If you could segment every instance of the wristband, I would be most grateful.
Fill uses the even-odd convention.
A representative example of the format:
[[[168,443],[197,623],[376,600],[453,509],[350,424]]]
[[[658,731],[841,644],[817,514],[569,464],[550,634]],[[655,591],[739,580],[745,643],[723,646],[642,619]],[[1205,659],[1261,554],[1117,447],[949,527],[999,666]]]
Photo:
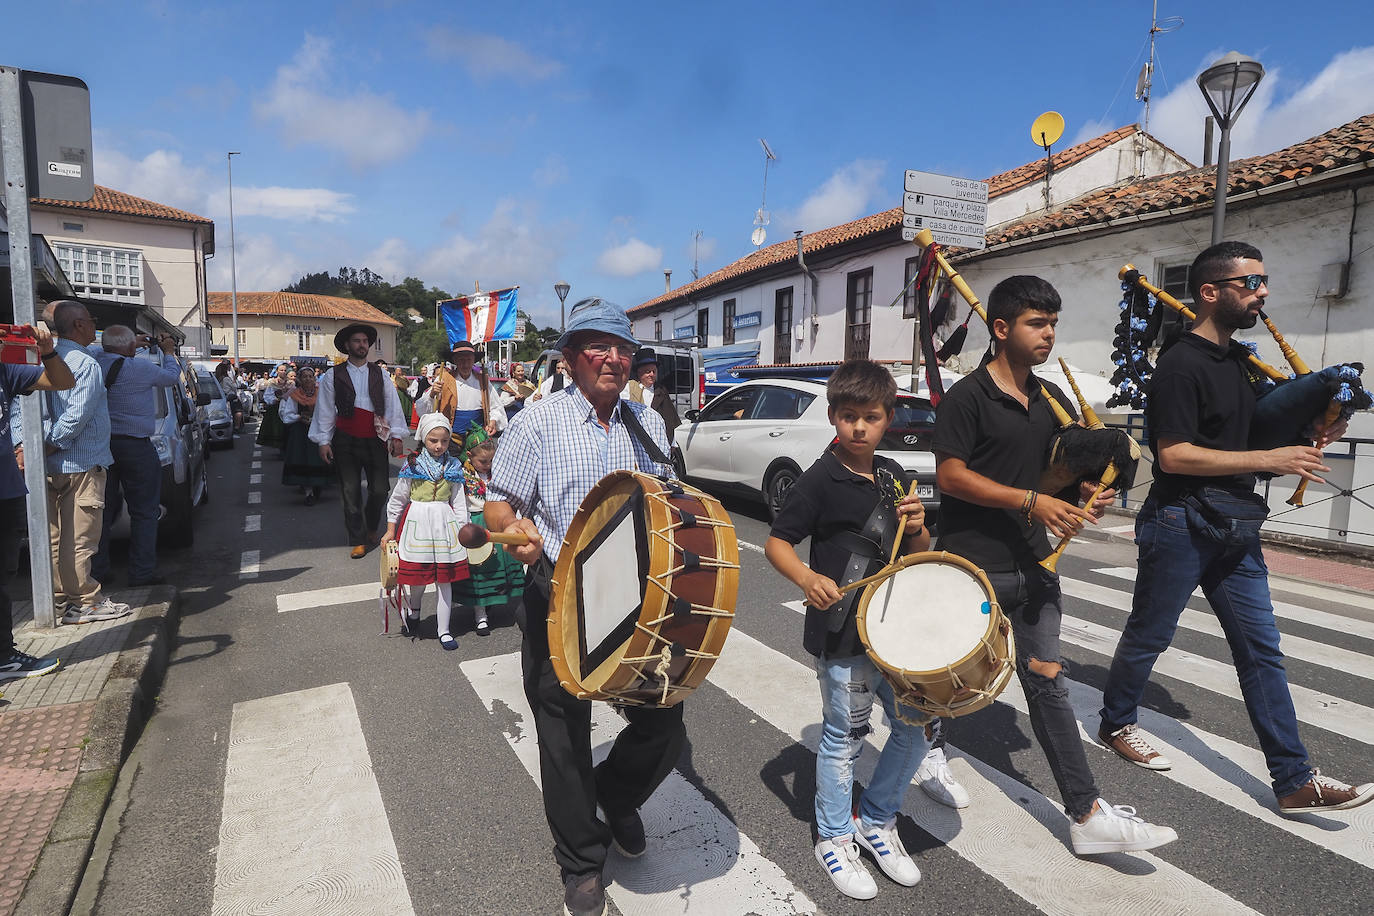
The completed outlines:
[[[45,361],[54,358],[58,358],[60,355],[55,350],[49,353],[41,355],[41,359]]]

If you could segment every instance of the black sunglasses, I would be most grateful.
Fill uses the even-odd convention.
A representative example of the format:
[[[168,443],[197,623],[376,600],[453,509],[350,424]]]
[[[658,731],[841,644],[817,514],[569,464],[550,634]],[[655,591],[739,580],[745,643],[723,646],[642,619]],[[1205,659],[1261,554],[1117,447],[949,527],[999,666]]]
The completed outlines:
[[[1229,282],[1241,282],[1247,290],[1253,291],[1257,290],[1260,286],[1267,286],[1269,278],[1268,274],[1249,274],[1247,275],[1219,279],[1208,282],[1214,285]]]

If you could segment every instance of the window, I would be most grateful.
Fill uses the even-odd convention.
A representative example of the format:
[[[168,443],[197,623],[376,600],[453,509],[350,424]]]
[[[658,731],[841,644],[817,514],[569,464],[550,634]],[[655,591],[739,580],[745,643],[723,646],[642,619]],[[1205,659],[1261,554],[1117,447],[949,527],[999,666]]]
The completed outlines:
[[[55,246],[59,263],[78,295],[123,302],[145,303],[141,251],[128,249],[102,248],[59,243]]]
[[[793,288],[788,287],[775,291],[774,328],[774,364],[789,364],[791,351]]]
[[[698,340],[701,346],[705,346],[708,344],[709,324],[709,309],[704,308],[698,310],[697,317],[697,334]]]
[[[734,325],[736,312],[736,299],[729,299],[724,301],[723,306],[723,344],[727,345],[735,343],[735,329]]]
[[[663,340],[662,325],[662,320],[660,319],[654,321],[654,340],[658,341]]]
[[[869,354],[871,305],[872,299],[872,267],[864,270],[849,273],[847,277],[845,359],[867,359]]]
[[[298,332],[298,352],[304,354],[309,353],[311,348],[311,332]]]
[[[246,329],[240,328],[237,332],[237,342],[240,347],[246,346],[247,341],[246,338]]]
[[[1157,278],[1159,287],[1181,303],[1191,308],[1193,302],[1188,282],[1191,262],[1173,265],[1160,265]],[[1161,306],[1165,310],[1160,328],[1159,336],[1155,341],[1146,341],[1146,346],[1162,344],[1165,340],[1185,330],[1186,323],[1180,314],[1167,306]]]
[[[65,232],[84,232],[84,223],[64,221],[62,224],[62,230]]]
[[[724,393],[704,409],[700,422],[739,420],[748,418],[751,414],[754,403],[759,393],[758,387],[741,387]]]
[[[768,387],[762,389],[759,401],[752,414],[752,419],[761,420],[794,420],[800,417],[815,398],[812,394],[784,388]]]
[[[917,296],[916,285],[911,282],[919,271],[920,257],[913,257],[905,260],[904,273],[903,318],[917,318]]]

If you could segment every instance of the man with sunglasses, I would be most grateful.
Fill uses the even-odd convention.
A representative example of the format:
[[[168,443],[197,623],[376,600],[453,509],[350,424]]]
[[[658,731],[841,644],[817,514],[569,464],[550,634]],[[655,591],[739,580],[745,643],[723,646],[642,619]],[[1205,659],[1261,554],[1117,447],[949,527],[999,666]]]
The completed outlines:
[[[584,497],[607,473],[626,468],[672,477],[672,465],[664,461],[669,447],[663,420],[651,407],[621,398],[637,346],[625,310],[598,297],[573,305],[566,330],[556,343],[575,383],[528,406],[513,418],[496,452],[484,515],[491,530],[520,532],[530,536],[529,545],[508,549],[530,569],[525,590],[522,658],[524,687],[533,715],[538,742],[544,806],[564,884],[564,911],[573,916],[605,913],[606,903],[602,872],[611,843],[627,858],[643,854],[647,844],[638,810],[675,766],[685,741],[682,703],[666,708],[624,707],[628,726],[619,733],[605,762],[593,768],[591,756],[591,703],[565,692],[551,664],[546,621],[551,576],[562,542]],[[598,804],[606,814],[604,823],[597,815]]]
[[[1171,643],[1181,615],[1194,589],[1200,586],[1226,634],[1250,719],[1266,759],[1280,814],[1350,809],[1374,799],[1374,782],[1354,787],[1324,775],[1311,766],[1299,735],[1261,550],[1260,527],[1268,508],[1254,491],[1257,472],[1294,476],[1322,483],[1322,447],[1344,436],[1344,421],[1323,432],[1315,444],[1254,451],[1247,446],[1256,397],[1247,372],[1247,349],[1232,339],[1235,331],[1255,326],[1268,293],[1261,252],[1245,242],[1224,242],[1202,251],[1190,268],[1189,283],[1197,318],[1190,332],[1162,354],[1151,380],[1146,415],[1156,465],[1153,485],[1137,517],[1138,566],[1132,610],[1117,647],[1106,682],[1099,737],[1114,753],[1143,768],[1161,770],[1172,765],[1136,729],[1137,709],[1156,659]]]

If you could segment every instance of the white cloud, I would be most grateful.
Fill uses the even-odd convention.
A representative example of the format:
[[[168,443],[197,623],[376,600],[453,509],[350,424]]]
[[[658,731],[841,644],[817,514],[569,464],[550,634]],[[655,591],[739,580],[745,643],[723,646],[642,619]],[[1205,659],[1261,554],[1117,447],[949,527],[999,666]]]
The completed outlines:
[[[1232,159],[1268,153],[1326,131],[1371,112],[1374,102],[1369,87],[1374,84],[1374,45],[1339,53],[1314,77],[1301,85],[1286,80],[1280,67],[1270,69],[1231,130]],[[1196,83],[1196,76],[1223,53],[1218,51],[1208,55],[1189,76],[1152,106],[1150,132],[1195,163],[1202,163],[1203,120],[1210,112]]]
[[[597,266],[602,272],[613,276],[628,277],[658,268],[662,262],[663,248],[652,246],[636,238],[632,238],[624,243],[607,249],[597,258]]]
[[[353,212],[352,194],[323,188],[306,188],[235,186],[233,196],[234,213],[236,217],[260,216],[275,219],[332,223]],[[211,195],[211,210],[228,214],[228,190]]]
[[[548,156],[542,165],[534,171],[532,177],[536,184],[542,187],[550,187],[565,183],[569,177],[569,172],[567,164],[563,157],[555,153]]]
[[[185,163],[179,152],[158,149],[139,159],[133,159],[108,143],[100,142],[96,149],[94,168],[95,181],[103,186],[201,215],[209,215],[208,189],[213,179],[205,169]]]
[[[256,115],[266,120],[278,122],[287,145],[312,144],[343,154],[352,166],[359,169],[398,159],[410,152],[433,126],[428,111],[410,111],[396,104],[392,97],[360,88],[337,90],[327,84],[334,54],[329,40],[308,34],[293,61],[278,68],[275,80],[265,95],[253,104]]]
[[[364,266],[383,277],[392,284],[398,284],[408,276],[413,275],[411,268],[415,261],[415,255],[408,243],[401,239],[393,237],[384,240],[381,244],[362,259],[360,266]]]
[[[780,224],[788,230],[799,229],[812,232],[852,220],[874,212],[874,202],[882,197],[884,189],[882,184],[886,168],[886,162],[872,160],[856,160],[838,169],[818,188],[809,195],[795,211],[783,211],[773,222],[773,228]]]
[[[235,270],[238,291],[268,291],[277,290],[293,282],[311,269],[297,255],[282,244],[282,240],[271,235],[256,234],[245,236],[240,234],[236,240]],[[216,255],[207,262],[207,281],[210,291],[231,290],[231,254],[226,233],[218,245]]]
[[[461,32],[441,25],[431,29],[424,37],[431,55],[441,58],[457,58],[474,79],[480,82],[507,76],[519,83],[527,84],[548,79],[562,72],[563,66],[559,61],[539,55],[519,44],[497,35],[474,32]]]

